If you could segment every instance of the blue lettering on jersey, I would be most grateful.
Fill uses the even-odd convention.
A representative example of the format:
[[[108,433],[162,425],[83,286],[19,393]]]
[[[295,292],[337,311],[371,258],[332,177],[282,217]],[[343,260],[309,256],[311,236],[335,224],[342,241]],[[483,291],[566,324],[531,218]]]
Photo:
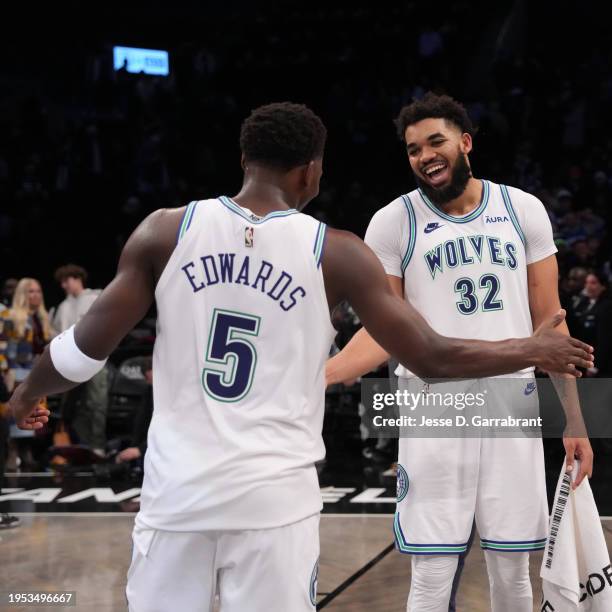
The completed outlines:
[[[516,256],[516,246],[512,243],[505,243],[504,248],[507,258],[506,263],[511,270],[515,270],[518,264]]]
[[[476,235],[472,236],[467,237],[470,241],[480,262],[482,261],[482,252],[483,242],[484,236],[480,235]]]
[[[207,286],[210,286],[219,283],[219,278],[215,262],[214,257],[210,255],[199,258],[202,262],[206,278],[206,282]]]
[[[491,259],[492,263],[498,265],[504,265],[504,260],[500,258],[501,253],[500,244],[500,239],[493,237],[487,237]]]
[[[280,276],[275,284],[272,288],[267,294],[268,296],[277,301],[278,301],[285,291],[290,284],[292,283],[293,279],[291,275],[284,271],[282,271]]]
[[[249,263],[250,261],[249,256],[245,256],[245,258],[237,278],[235,282],[239,285],[241,283],[245,285],[249,285]]]
[[[190,262],[181,268],[185,273],[193,289],[194,293],[199,291],[205,287],[203,282],[197,285],[195,283],[196,277],[190,272],[190,268],[195,268],[194,262]]]
[[[283,301],[279,304],[284,311],[288,311],[296,305],[298,298],[297,296],[304,298],[306,295],[306,291],[300,286],[294,289],[289,296],[291,302],[287,304]]]
[[[442,255],[441,257],[442,248],[440,244],[438,246],[431,250],[425,253],[425,260],[432,276],[434,279],[438,269],[442,272]]]
[[[451,240],[444,243],[444,251],[446,256],[446,260],[448,267],[453,268],[458,265],[458,261],[457,250],[455,242]]]
[[[259,281],[261,280],[261,292],[265,294],[265,286],[266,282],[269,278],[272,272],[273,268],[272,264],[264,260],[262,260],[259,271],[252,286],[253,288],[257,289]]]
[[[464,237],[460,237],[457,241],[459,250],[460,262],[463,265],[468,265],[473,263],[474,259],[467,255],[466,246]]]
[[[220,269],[222,282],[232,282],[233,274],[233,269],[235,253],[230,254],[226,253],[221,253],[218,255],[220,264]]]
[[[197,268],[194,261],[190,261],[181,267],[193,292],[196,293],[207,287],[226,284],[235,284],[248,286],[266,295],[279,304],[280,308],[284,311],[289,311],[307,295],[305,289],[295,283],[292,275],[285,271],[277,269],[271,262],[260,260],[258,270],[252,283],[250,274],[251,266],[251,260],[249,256],[245,256],[240,266],[238,274],[234,279],[234,263],[238,269],[237,255],[233,253],[220,253],[215,256],[207,255],[200,257],[200,264]],[[267,282],[271,286],[270,290],[266,291]],[[253,263],[253,271],[257,264]]]
[[[489,224],[490,223],[504,222],[508,222],[509,220],[507,216],[493,216],[485,215],[485,223]]]
[[[438,271],[443,272],[445,264],[450,269],[460,266],[468,266],[474,263],[474,255],[481,263],[484,253],[484,245],[486,244],[490,262],[495,265],[506,266],[512,270],[516,270],[518,266],[517,251],[516,245],[510,242],[502,244],[499,238],[491,236],[475,235],[445,241],[424,254],[424,260],[433,279],[435,278]]]

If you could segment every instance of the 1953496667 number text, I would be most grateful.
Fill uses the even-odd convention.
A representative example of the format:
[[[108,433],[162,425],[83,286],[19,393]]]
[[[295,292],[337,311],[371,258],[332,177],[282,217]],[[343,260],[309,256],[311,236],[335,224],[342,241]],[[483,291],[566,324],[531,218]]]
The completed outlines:
[[[76,605],[76,592],[72,591],[64,591],[60,592],[54,591],[4,591],[0,599],[0,603],[9,606],[23,605],[38,606],[72,606]]]

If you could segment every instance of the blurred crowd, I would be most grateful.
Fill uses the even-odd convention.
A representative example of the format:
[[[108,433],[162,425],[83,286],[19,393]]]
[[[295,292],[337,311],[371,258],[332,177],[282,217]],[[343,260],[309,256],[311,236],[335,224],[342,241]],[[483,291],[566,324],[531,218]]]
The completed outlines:
[[[119,250],[134,226],[151,210],[239,190],[241,175],[238,140],[240,122],[256,105],[285,98],[308,103],[321,115],[329,130],[322,191],[308,211],[332,224],[362,235],[374,211],[414,186],[403,148],[396,136],[393,121],[402,105],[430,90],[446,91],[465,103],[479,128],[471,161],[477,175],[525,189],[544,201],[554,222],[564,277],[573,266],[601,269],[610,277],[610,228],[612,189],[612,118],[607,111],[612,101],[612,52],[597,31],[603,24],[589,21],[588,6],[575,15],[556,7],[556,32],[541,27],[549,17],[535,5],[525,16],[504,2],[475,13],[466,2],[456,2],[436,20],[423,16],[415,3],[401,3],[382,12],[360,7],[295,7],[292,2],[256,15],[232,11],[182,25],[180,38],[170,28],[154,37],[155,46],[170,49],[170,76],[158,77],[112,69],[112,39],[106,36],[75,57],[72,45],[55,37],[56,55],[47,59],[45,74],[35,73],[29,86],[27,65],[19,72],[22,86],[5,92],[0,121],[0,257],[14,263],[12,272],[50,278],[55,265],[78,256],[102,286],[112,277]],[[591,32],[579,55],[564,43],[566,30],[578,46],[582,30]],[[27,245],[42,245],[51,257],[42,259]]]
[[[155,37],[135,40],[134,45],[170,49],[170,76],[156,77],[112,69],[112,43],[129,44],[127,24],[121,42],[100,31],[75,55],[72,39],[53,35],[53,49],[42,71],[33,71],[25,55],[0,75],[0,85],[19,80],[20,87],[4,88],[0,116],[0,256],[4,275],[38,277],[7,278],[2,286],[0,328],[1,394],[19,384],[49,340],[81,317],[100,292],[87,289],[87,272],[77,265],[53,270],[61,263],[78,257],[101,287],[112,278],[119,251],[136,224],[150,211],[238,190],[241,178],[238,141],[239,123],[256,105],[283,99],[308,103],[323,119],[330,131],[321,193],[308,212],[332,224],[363,235],[373,212],[414,187],[406,158],[392,121],[402,105],[430,90],[450,93],[465,104],[479,129],[471,162],[477,176],[523,188],[541,199],[549,211],[559,252],[561,298],[573,334],[595,345],[598,363],[588,376],[612,376],[612,306],[607,289],[612,278],[610,230],[612,223],[612,60],[604,25],[587,5],[574,12],[567,6],[555,7],[556,28],[549,28],[547,8],[502,1],[476,13],[462,0],[433,20],[411,1],[373,12],[358,2],[350,7],[283,5],[258,14],[219,9],[213,20],[182,19],[180,27],[165,27],[163,12],[145,16]],[[59,432],[99,454],[108,453],[107,410],[114,372],[111,367],[81,389],[65,396],[57,407]],[[13,426],[8,467],[39,466],[50,460],[32,436],[24,438]],[[349,308],[337,312],[338,344],[343,345],[359,325]],[[45,449],[54,444],[55,431],[43,433]],[[142,428],[126,448],[141,448]],[[152,342],[151,325],[142,329],[139,338]],[[119,371],[123,359],[138,355],[138,350],[114,360]],[[42,291],[57,307],[48,313]],[[152,369],[145,364],[140,375],[144,381]],[[132,461],[140,451],[127,452]]]
[[[25,431],[18,428],[9,414],[6,403],[14,389],[24,380],[51,339],[78,322],[94,303],[101,291],[86,288],[87,271],[79,265],[69,264],[56,269],[55,279],[66,295],[57,306],[47,310],[40,282],[33,278],[5,279],[1,287],[0,302],[0,495],[5,472],[29,472],[55,468],[114,464],[124,474],[133,469],[137,478],[142,474],[142,462],[146,448],[147,430],[153,411],[151,344],[147,341],[136,349],[137,356],[123,360],[117,350],[120,361],[117,368],[110,362],[90,380],[61,395],[40,399],[52,411],[49,424],[37,431]],[[4,514],[0,516],[0,529],[16,526],[16,519]],[[113,402],[118,400],[123,410],[113,422]]]

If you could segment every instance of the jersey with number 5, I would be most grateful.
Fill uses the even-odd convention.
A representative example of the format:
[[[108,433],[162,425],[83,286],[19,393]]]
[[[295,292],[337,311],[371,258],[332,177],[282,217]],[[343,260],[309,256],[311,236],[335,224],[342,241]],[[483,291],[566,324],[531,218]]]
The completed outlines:
[[[378,256],[388,274],[403,277],[405,296],[435,330],[446,336],[490,340],[528,336],[532,333],[527,280],[527,265],[545,258],[556,252],[549,218],[541,202],[533,196],[518,189],[482,180],[482,199],[473,211],[462,217],[447,215],[432,203],[421,190],[416,190],[397,199],[376,213],[369,226],[365,240]],[[408,370],[400,366],[397,373],[402,376],[413,376]]]
[[[321,268],[326,225],[294,210],[273,212],[260,219],[227,197],[190,203],[180,226],[177,245],[156,287],[158,326],[153,362],[154,411],[149,433],[140,511],[136,524],[157,529],[188,531],[216,529],[262,529],[293,523],[321,510],[321,496],[314,462],[323,458],[324,366],[335,333],[331,324]]]

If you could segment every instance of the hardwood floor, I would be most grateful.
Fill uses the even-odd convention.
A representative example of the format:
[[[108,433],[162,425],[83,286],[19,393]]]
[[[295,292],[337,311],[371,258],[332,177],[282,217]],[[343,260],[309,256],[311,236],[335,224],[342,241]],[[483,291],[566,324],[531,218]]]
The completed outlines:
[[[131,554],[131,532],[134,515],[86,515],[33,514],[21,516],[22,526],[16,529],[0,533],[0,591],[76,590],[76,607],[60,609],[102,612],[126,610],[124,591],[127,571]],[[319,599],[325,612],[404,612],[410,580],[410,558],[388,549],[391,539],[391,515],[323,515],[321,519],[321,562],[319,578]],[[483,553],[475,545],[467,561],[458,599],[458,609],[467,612],[484,612],[490,609]],[[541,593],[539,576],[540,554],[532,554],[531,564],[534,601],[539,602]],[[608,543],[612,547],[612,522],[606,521],[603,527]],[[34,610],[27,607],[3,608],[10,612]]]

